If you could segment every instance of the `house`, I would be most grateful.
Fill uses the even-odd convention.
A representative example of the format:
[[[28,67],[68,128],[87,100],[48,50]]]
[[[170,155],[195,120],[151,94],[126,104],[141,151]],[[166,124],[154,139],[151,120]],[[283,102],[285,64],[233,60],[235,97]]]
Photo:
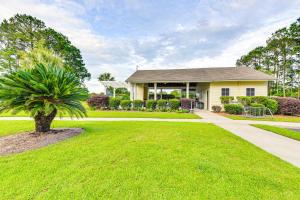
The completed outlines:
[[[199,108],[210,110],[213,105],[221,105],[220,98],[222,96],[268,96],[268,82],[276,79],[274,77],[248,67],[223,67],[221,68],[198,68],[176,69],[150,70],[138,70],[131,75],[126,81],[130,84],[131,96],[131,100],[144,100],[153,99],[155,100],[163,98],[191,98],[196,99],[199,104]]]

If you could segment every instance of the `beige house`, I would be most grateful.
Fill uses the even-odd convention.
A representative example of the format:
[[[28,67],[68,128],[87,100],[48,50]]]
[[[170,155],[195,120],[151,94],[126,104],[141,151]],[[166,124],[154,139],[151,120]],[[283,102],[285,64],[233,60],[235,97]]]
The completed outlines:
[[[210,110],[213,105],[221,105],[220,98],[222,96],[234,96],[235,98],[238,96],[268,96],[268,82],[275,80],[275,78],[262,72],[246,67],[224,67],[222,68],[200,68],[178,69],[154,70],[138,70],[131,75],[126,81],[130,84],[131,98],[133,100],[163,99],[174,98],[191,98],[196,100],[199,108]]]

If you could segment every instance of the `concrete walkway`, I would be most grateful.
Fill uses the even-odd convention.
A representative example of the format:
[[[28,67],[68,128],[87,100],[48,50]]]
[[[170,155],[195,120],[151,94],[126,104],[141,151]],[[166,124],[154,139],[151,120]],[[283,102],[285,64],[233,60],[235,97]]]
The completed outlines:
[[[207,111],[198,111],[194,114],[200,115],[205,121],[213,123],[218,126],[219,126],[248,141],[268,152],[300,168],[300,142],[277,134],[254,127],[248,124],[255,124],[253,123],[261,124],[280,125],[285,126],[296,127],[300,127],[300,124],[295,123],[277,122],[249,121],[251,120],[233,120],[211,112]]]

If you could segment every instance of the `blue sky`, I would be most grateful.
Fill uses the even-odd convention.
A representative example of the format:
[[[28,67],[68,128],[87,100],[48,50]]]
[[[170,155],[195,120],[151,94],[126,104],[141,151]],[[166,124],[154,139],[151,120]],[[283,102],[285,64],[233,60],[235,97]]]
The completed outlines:
[[[135,71],[137,64],[141,69],[162,68],[205,67],[219,67],[234,66],[236,59],[258,45],[264,45],[265,41],[270,34],[279,28],[286,26],[295,21],[300,15],[300,1],[267,0],[263,1],[255,0],[222,0],[216,1],[184,0],[154,0],[150,1],[134,0],[89,0],[85,1],[47,0],[43,1],[35,0],[0,0],[0,19],[8,18],[17,13],[26,13],[40,18],[49,26],[65,34],[81,51],[88,70],[92,73],[92,79],[86,83],[90,91],[99,92],[99,84],[96,79],[99,74],[105,72],[110,72],[119,80],[124,80]]]

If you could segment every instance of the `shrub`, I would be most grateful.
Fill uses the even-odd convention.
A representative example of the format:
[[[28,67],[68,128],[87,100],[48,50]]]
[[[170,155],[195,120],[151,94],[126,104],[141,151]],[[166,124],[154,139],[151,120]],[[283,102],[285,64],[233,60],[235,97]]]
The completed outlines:
[[[264,115],[265,107],[263,104],[257,103],[253,103],[249,106],[251,106],[250,110],[250,114],[253,116],[262,116]]]
[[[266,105],[266,103],[269,99],[269,97],[265,96],[255,96],[251,97],[251,103],[257,103],[261,104]]]
[[[181,108],[183,109],[190,110],[190,109],[195,107],[195,101],[193,99],[183,98],[181,100]]]
[[[112,110],[117,109],[118,109],[120,105],[120,99],[116,98],[109,98],[109,105],[110,109],[114,109]]]
[[[173,99],[169,100],[169,106],[171,110],[178,110],[180,106],[180,101],[177,99]]]
[[[268,99],[265,103],[264,106],[271,110],[272,114],[273,114],[277,113],[278,109],[278,102],[276,100],[272,99]]]
[[[90,108],[101,109],[107,108],[109,104],[109,97],[107,96],[99,95],[95,95],[91,97],[87,100],[87,103]]]
[[[251,105],[251,107],[260,108],[264,108],[265,106],[263,104],[257,103],[251,103],[250,107]]]
[[[141,110],[143,107],[143,101],[141,100],[135,100],[131,103],[133,103],[133,109],[137,110]]]
[[[247,96],[238,96],[237,98],[238,102],[245,106],[250,106],[251,102],[251,97]]]
[[[157,105],[158,109],[163,110],[167,108],[167,104],[168,104],[167,100],[161,99],[157,101]]]
[[[219,113],[222,109],[222,107],[217,105],[213,105],[212,108],[213,112]]]
[[[220,99],[222,104],[227,104],[231,103],[234,99],[234,97],[232,96],[221,96]]]
[[[225,104],[224,107],[225,112],[231,114],[242,114],[243,108],[244,107],[240,104]]]
[[[120,104],[122,109],[126,110],[130,110],[131,109],[132,101],[128,100],[121,100]]]
[[[278,113],[286,115],[299,115],[300,113],[300,100],[295,98],[281,97],[274,97],[274,98],[278,103]]]
[[[150,100],[146,101],[146,107],[148,110],[152,110],[156,109],[157,102],[154,100]]]

